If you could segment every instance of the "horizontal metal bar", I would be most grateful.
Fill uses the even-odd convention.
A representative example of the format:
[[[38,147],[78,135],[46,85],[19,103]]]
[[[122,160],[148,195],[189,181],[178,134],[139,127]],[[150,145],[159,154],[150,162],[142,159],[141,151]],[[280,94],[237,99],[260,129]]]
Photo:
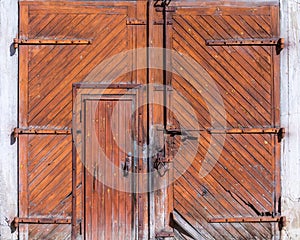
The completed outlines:
[[[64,218],[66,219],[60,218],[23,218],[15,217],[13,221],[13,225],[14,225],[16,229],[19,225],[20,224],[71,224],[71,218]]]
[[[174,237],[174,232],[157,232],[155,235],[156,238],[163,237],[161,238]]]
[[[156,20],[152,23],[155,25],[163,25],[164,23],[164,21],[162,20]],[[167,20],[167,25],[173,25],[173,21],[171,20]]]
[[[284,128],[241,128],[221,129],[213,129],[209,128],[195,129],[182,129],[170,128],[166,130],[170,132],[182,132],[180,133],[189,132],[207,132],[210,134],[277,134],[281,132],[282,130],[284,133]],[[164,129],[163,128],[159,128],[158,131],[164,131]]]
[[[165,6],[165,11],[168,12],[175,12],[176,11],[176,7],[172,6],[167,6],[166,8]],[[160,6],[159,7],[155,7],[156,12],[163,12],[164,10],[164,8]]]
[[[266,45],[264,46],[276,45],[276,47],[279,43],[282,44],[283,40],[282,38],[272,38],[268,39],[235,39],[217,40],[206,40],[206,45],[209,46],[226,46],[245,45]]]
[[[75,40],[67,39],[60,39],[62,40],[54,39],[21,39],[15,38],[14,41],[14,48],[18,48],[18,45],[88,45],[92,43],[92,40],[80,39],[73,39]]]
[[[134,19],[127,19],[126,22],[127,25],[146,25],[146,20]]]
[[[69,135],[73,132],[72,131],[71,129],[43,129],[25,128],[15,128],[13,133],[14,135],[14,137],[18,137],[18,135],[23,134],[36,134],[36,135],[40,134],[44,135],[43,134],[63,135]]]
[[[129,89],[136,88],[142,86],[141,84],[110,84],[92,83],[74,83],[73,86],[73,88],[88,89],[123,89]]]
[[[208,219],[208,222],[211,223],[248,223],[252,223],[269,222],[279,222],[284,220],[284,217],[246,217],[242,218],[242,217],[240,218],[218,218]]]
[[[231,129],[208,129],[208,132],[211,134],[278,134],[281,130],[283,128],[233,128]]]

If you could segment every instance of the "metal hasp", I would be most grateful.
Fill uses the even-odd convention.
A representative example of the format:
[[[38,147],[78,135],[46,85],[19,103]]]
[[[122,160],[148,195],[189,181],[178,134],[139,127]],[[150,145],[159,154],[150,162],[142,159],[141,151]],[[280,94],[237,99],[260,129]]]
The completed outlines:
[[[18,48],[19,45],[87,45],[92,44],[92,40],[82,39],[72,39],[74,40],[64,39],[59,40],[57,39],[24,39],[14,38],[13,45],[15,49]]]
[[[276,46],[276,53],[279,54],[284,47],[284,38],[271,38],[269,39],[237,39],[217,40],[206,40],[206,45],[209,46],[244,46],[242,45],[249,46],[253,46],[251,45],[258,46]]]
[[[165,157],[164,149],[163,149],[157,153],[153,158],[152,156],[153,168],[156,169],[159,175],[159,176],[163,177],[169,169],[169,167],[165,164],[171,163],[172,161],[172,159],[167,157]]]
[[[125,159],[126,160],[122,163],[121,164],[121,169],[123,170],[123,174],[124,176],[128,176],[129,171],[131,168],[133,160],[132,154],[133,153],[129,152]]]

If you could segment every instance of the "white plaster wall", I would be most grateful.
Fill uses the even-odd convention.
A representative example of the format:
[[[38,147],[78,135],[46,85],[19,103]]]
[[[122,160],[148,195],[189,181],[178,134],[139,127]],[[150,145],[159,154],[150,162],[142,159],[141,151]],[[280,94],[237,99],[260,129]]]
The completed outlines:
[[[14,37],[16,37],[18,24],[18,9],[17,0],[0,0],[0,240],[15,239],[17,234],[12,234],[9,225],[14,216],[17,216],[17,144],[11,144],[11,137],[10,137],[12,129],[17,126],[17,81],[18,61],[17,54],[11,55],[10,46]]]
[[[281,164],[282,180],[282,215],[287,216],[288,224],[285,230],[282,234],[282,239],[300,239],[300,37],[300,0],[281,0],[281,35],[285,38],[286,44],[286,48],[282,51],[281,56],[281,123],[286,129],[287,133],[282,145],[282,159]]]

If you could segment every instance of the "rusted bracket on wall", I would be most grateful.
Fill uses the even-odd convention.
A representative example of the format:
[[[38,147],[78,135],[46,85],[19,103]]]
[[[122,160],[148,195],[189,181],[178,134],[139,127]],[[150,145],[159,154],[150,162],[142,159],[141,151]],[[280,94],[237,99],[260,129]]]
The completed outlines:
[[[24,128],[15,128],[13,132],[14,139],[15,138],[16,138],[21,134],[30,134],[37,135],[42,134],[63,135],[69,135],[73,132],[72,131],[71,129],[42,129]]]
[[[206,40],[206,45],[209,46],[244,46],[242,45],[248,46],[246,45],[250,46],[254,45],[255,46],[272,46],[272,45],[276,46],[276,53],[279,54],[284,47],[284,38],[272,38],[268,39],[237,39],[217,40]]]
[[[15,217],[12,223],[12,225],[16,228],[18,228],[19,224],[71,224],[71,218],[67,218],[63,219],[61,218],[23,218]]]
[[[208,223],[260,223],[267,222],[271,223],[272,222],[276,222],[279,224],[279,228],[281,229],[286,226],[286,217],[284,216],[279,216],[277,217],[253,217],[235,218],[219,218],[207,219]]]
[[[278,138],[278,142],[281,142],[285,135],[285,128],[234,128],[230,129],[208,129],[208,133],[213,134],[276,134]]]
[[[88,45],[92,44],[92,40],[82,39],[76,39],[70,40],[64,39],[60,40],[56,39],[23,39],[15,38],[13,42],[13,45],[15,49],[18,48],[19,45]]]

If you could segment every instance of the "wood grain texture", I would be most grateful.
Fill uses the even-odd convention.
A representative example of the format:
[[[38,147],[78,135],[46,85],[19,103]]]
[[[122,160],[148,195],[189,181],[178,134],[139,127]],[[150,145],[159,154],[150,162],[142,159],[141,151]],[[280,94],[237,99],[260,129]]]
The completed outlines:
[[[278,90],[278,64],[274,46],[206,46],[205,40],[248,39],[279,37],[276,28],[278,11],[277,7],[261,7],[259,11],[254,12],[249,8],[197,8],[189,9],[179,3],[173,19],[173,49],[196,60],[203,68],[217,85],[225,105],[227,126],[233,127],[242,126],[248,128],[278,127],[279,119],[276,113],[279,105]],[[199,173],[211,142],[211,136],[205,133],[201,134],[196,157],[190,167],[175,184],[174,201],[174,208],[186,219],[190,222],[204,239],[234,239],[245,238],[272,239],[276,225],[269,223],[257,223],[213,224],[207,223],[207,219],[213,216],[225,217],[234,216],[256,217],[269,212],[278,212],[279,189],[278,170],[278,151],[275,152],[279,145],[271,134],[255,134],[250,134],[233,135],[228,132],[223,149],[212,170],[206,177],[201,178]],[[212,117],[209,112],[208,100],[215,98],[209,95],[205,100],[198,90],[206,86],[208,90],[211,83],[206,79],[188,81],[183,78],[185,71],[193,76],[202,75],[190,63],[182,61],[174,61],[173,67],[177,74],[173,76],[172,83],[174,88],[183,94],[196,111],[200,127],[211,128],[211,123]],[[189,156],[182,155],[175,159],[175,171],[180,172],[184,166],[184,158]],[[190,121],[184,105],[179,99],[175,104],[180,110],[186,122]],[[185,146],[192,152],[193,146]],[[217,109],[219,103],[215,102],[214,108]],[[181,144],[179,139],[177,145]]]

